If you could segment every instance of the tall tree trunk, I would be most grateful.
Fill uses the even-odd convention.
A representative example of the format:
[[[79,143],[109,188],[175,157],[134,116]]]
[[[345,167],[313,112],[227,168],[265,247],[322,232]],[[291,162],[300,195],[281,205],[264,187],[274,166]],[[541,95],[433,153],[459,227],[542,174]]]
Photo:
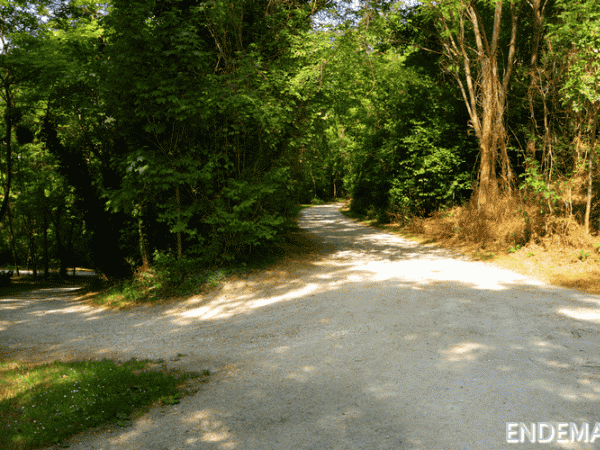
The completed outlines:
[[[139,236],[140,242],[140,252],[142,260],[142,270],[147,271],[150,266],[149,249],[146,226],[145,219],[144,221],[145,213],[145,208],[142,204],[140,213],[140,217],[138,221]]]
[[[600,105],[595,105],[592,109],[593,118],[589,157],[588,172],[588,187],[584,227],[587,235],[590,231],[590,218],[592,198],[593,174],[593,165],[595,156],[596,138],[598,119],[598,114],[600,111]]]
[[[4,192],[4,198],[0,207],[0,221],[2,221],[7,211],[8,207],[12,178],[12,145],[13,109],[12,100],[9,87],[5,85],[5,98],[6,104],[5,115],[6,137],[5,135],[6,153],[6,165],[7,177]]]
[[[10,245],[17,276],[20,275],[18,262],[16,252],[16,246],[14,230],[11,211],[10,205],[7,210],[7,215],[9,227],[10,237]]]
[[[86,224],[91,235],[90,247],[91,259],[96,270],[109,277],[122,277],[130,273],[130,267],[125,260],[124,253],[119,244],[119,238],[125,222],[125,215],[121,213],[112,213],[105,210],[105,205],[99,195],[94,183],[88,161],[84,158],[82,153],[64,146],[59,139],[57,130],[48,115],[44,119],[43,129],[44,139],[49,150],[58,160],[58,168],[69,184],[75,187],[77,193],[85,207],[83,212]],[[105,186],[113,180],[119,179],[111,169],[106,169],[101,181]]]
[[[61,228],[61,219],[63,208],[62,204],[61,206],[57,208],[55,217],[53,215],[53,222],[55,229],[56,242],[58,250],[58,255],[60,262],[59,276],[65,278],[67,275],[67,260],[66,249]]]
[[[37,277],[37,258],[38,254],[37,247],[35,240],[35,225],[32,220],[27,227],[27,235],[29,243],[28,253],[26,265],[27,270],[31,268],[33,272],[33,278]]]
[[[182,244],[182,233],[180,229],[181,223],[181,208],[180,191],[178,186],[176,189],[177,213],[178,215],[178,220],[177,243],[177,250],[178,260],[181,260],[183,255]]]
[[[510,6],[511,28],[507,59],[503,61],[504,73],[500,73],[501,52],[499,48],[502,22],[503,2],[498,0],[495,5],[493,28],[490,37],[485,31],[484,22],[480,16],[477,2],[463,0],[460,8],[448,8],[437,17],[445,35],[442,42],[447,57],[451,62],[451,72],[457,81],[470,117],[472,125],[480,144],[480,158],[478,204],[483,206],[491,202],[498,193],[498,182],[496,174],[497,158],[501,158],[503,188],[510,191],[514,183],[514,178],[508,153],[508,136],[506,131],[505,120],[507,103],[506,99],[516,51],[517,25],[518,13],[514,2]],[[471,26],[475,42],[470,44],[466,29],[469,22]],[[432,6],[437,11],[439,7],[435,1]],[[454,31],[454,25],[458,25],[458,31]]]
[[[48,279],[49,273],[49,264],[48,243],[48,225],[49,227],[48,218],[48,211],[47,206],[44,207],[43,230],[43,251],[44,277]]]
[[[66,249],[67,257],[66,263],[73,266],[73,277],[75,276],[76,268],[76,263],[74,255],[74,235],[75,221],[71,219],[71,224],[70,224],[68,236]]]
[[[33,277],[37,279],[37,268],[38,270],[37,263],[37,255],[36,251],[35,244],[32,239],[30,242],[30,252],[32,263],[32,267]]]
[[[541,0],[530,0],[528,3],[532,9],[532,19],[533,31],[532,48],[529,71],[530,81],[528,88],[528,98],[530,114],[530,122],[528,125],[529,134],[526,147],[528,156],[535,161],[536,145],[536,136],[538,127],[535,115],[535,104],[534,99],[536,91],[541,90],[541,77],[538,66],[540,46],[542,34],[542,28],[544,16],[544,12],[547,0],[545,0],[543,7]],[[529,168],[529,162],[526,160],[526,168]]]

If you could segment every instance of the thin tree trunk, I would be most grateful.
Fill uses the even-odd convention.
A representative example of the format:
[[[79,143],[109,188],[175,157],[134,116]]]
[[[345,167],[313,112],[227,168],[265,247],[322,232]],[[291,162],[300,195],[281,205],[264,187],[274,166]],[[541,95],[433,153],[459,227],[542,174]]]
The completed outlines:
[[[56,216],[54,216],[52,221],[55,227],[56,242],[58,250],[58,256],[60,261],[59,276],[65,278],[67,275],[67,257],[65,247],[61,230],[61,219],[63,207],[61,205],[56,212]]]
[[[31,224],[32,226],[31,228],[27,227],[27,234],[29,242],[29,245],[27,261],[27,269],[29,269],[31,264],[31,268],[33,272],[33,278],[37,277],[37,250],[35,240],[35,234],[33,224]]]
[[[44,277],[48,279],[49,273],[49,265],[48,242],[48,212],[47,207],[44,208],[43,231],[43,249],[44,253],[43,257],[44,271]]]
[[[7,160],[6,161],[7,178],[5,187],[4,198],[0,207],[0,221],[2,221],[7,211],[8,207],[10,193],[12,180],[12,146],[11,148],[13,122],[12,117],[12,107],[9,87],[5,87],[5,92],[7,104],[5,111],[5,117],[6,135],[5,139]]]
[[[74,255],[74,239],[73,234],[74,236],[75,221],[71,219],[71,224],[69,230],[69,235],[67,251],[68,260],[67,263],[72,263],[73,267],[73,277],[75,276],[76,268],[76,263]]]
[[[35,278],[37,278],[37,261],[36,259],[37,255],[38,254],[34,253],[32,258],[33,262],[32,266],[33,276]],[[30,247],[32,245],[31,241],[30,243]],[[33,245],[35,245],[34,243]]]
[[[139,233],[140,245],[140,252],[142,260],[142,267],[144,271],[148,270],[150,266],[148,244],[147,237],[146,228],[144,220],[144,211],[145,209],[143,205],[138,222]]]
[[[10,245],[17,276],[20,275],[18,262],[16,252],[16,245],[12,217],[10,206],[7,210],[7,215],[9,227],[10,237]]]
[[[177,236],[177,248],[178,260],[181,260],[183,255],[182,246],[182,234],[180,230],[178,229]],[[176,190],[177,211],[178,217],[178,228],[179,228],[181,219],[181,207],[180,194],[179,187],[177,187]]]
[[[541,39],[543,16],[540,7],[540,0],[533,0],[529,2],[532,9],[533,23],[532,56],[531,54],[529,74],[530,74],[530,81],[528,89],[528,97],[530,116],[530,122],[528,125],[529,134],[526,147],[528,156],[532,159],[535,160],[536,146],[535,139],[538,127],[535,115],[534,93],[538,87],[538,82],[540,75],[538,70],[539,50]],[[529,159],[526,162],[526,169],[529,169]]]
[[[592,111],[593,117],[593,121],[591,139],[590,146],[588,170],[588,187],[586,207],[584,229],[585,227],[585,233],[589,235],[590,229],[590,217],[592,197],[593,175],[593,164],[595,156],[596,137],[598,118],[598,114],[600,110],[600,106],[594,106]]]

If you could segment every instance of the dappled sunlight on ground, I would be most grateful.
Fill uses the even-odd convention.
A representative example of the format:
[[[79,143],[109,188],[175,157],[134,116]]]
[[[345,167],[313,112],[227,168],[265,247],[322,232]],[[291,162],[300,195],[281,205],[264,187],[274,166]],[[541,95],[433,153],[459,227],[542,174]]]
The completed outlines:
[[[571,318],[579,320],[593,323],[600,324],[600,308],[595,309],[589,308],[578,307],[576,308],[563,308],[557,309],[557,312]]]
[[[441,368],[449,367],[446,363],[453,363],[453,366],[456,367],[456,363],[473,362],[479,357],[483,357],[489,351],[493,350],[493,348],[487,346],[479,343],[469,342],[465,342],[453,346],[448,349],[439,352],[445,357]]]
[[[205,320],[226,319],[234,315],[247,312],[253,309],[273,304],[278,302],[291,300],[306,296],[318,292],[322,287],[315,283],[311,283],[297,290],[288,292],[284,294],[266,298],[253,298],[254,296],[250,294],[231,296],[224,295],[217,298],[208,305],[188,310],[179,314],[180,319],[175,323],[185,323],[190,320]]]
[[[331,205],[304,210],[298,224],[310,230],[319,254],[283,264],[266,272],[231,281],[211,293],[174,304],[116,312],[82,306],[66,298],[0,299],[0,346],[18,352],[35,344],[46,352],[74,351],[92,358],[133,356],[164,359],[169,366],[189,370],[211,369],[211,380],[204,390],[173,407],[154,410],[130,428],[95,444],[98,449],[128,448],[134,450],[154,448],[156,435],[176,449],[212,449],[357,448],[396,450],[484,450],[506,448],[505,422],[565,421],[590,422],[600,419],[600,358],[597,351],[600,338],[600,297],[556,288],[501,269],[453,258],[447,251],[422,246],[359,225],[340,216]],[[589,444],[555,444],[547,448],[589,450]],[[74,450],[93,448],[82,444]]]

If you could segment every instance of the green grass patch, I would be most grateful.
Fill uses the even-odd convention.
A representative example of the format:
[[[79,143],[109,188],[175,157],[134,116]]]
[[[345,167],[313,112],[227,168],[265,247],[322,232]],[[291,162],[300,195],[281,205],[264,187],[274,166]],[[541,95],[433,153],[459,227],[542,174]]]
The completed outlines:
[[[0,362],[0,440],[3,449],[10,450],[30,449],[62,443],[71,436],[88,429],[111,423],[121,426],[131,425],[131,420],[157,402],[164,404],[175,404],[183,394],[193,391],[189,388],[191,379],[204,382],[208,372],[201,375],[171,371],[153,361],[132,360],[124,363],[116,363],[108,360],[65,363],[56,362],[43,365],[30,365],[17,362]]]

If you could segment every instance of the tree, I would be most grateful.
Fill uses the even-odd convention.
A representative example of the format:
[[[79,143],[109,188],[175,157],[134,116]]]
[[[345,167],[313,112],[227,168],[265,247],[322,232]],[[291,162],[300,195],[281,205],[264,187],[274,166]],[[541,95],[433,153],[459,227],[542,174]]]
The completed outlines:
[[[1,48],[0,63],[0,100],[3,104],[4,114],[5,134],[4,141],[6,164],[4,195],[0,208],[0,221],[2,221],[8,209],[13,173],[13,158],[12,154],[13,146],[13,131],[18,125],[24,114],[23,108],[17,104],[17,92],[22,84],[28,82],[37,74],[36,65],[26,53],[35,43],[34,37],[42,28],[36,13],[43,13],[43,3],[24,0],[9,1],[3,0],[0,4],[0,44]],[[29,140],[30,136],[25,136],[26,132],[22,130],[20,138]]]
[[[213,264],[250,256],[254,249],[274,240],[283,228],[287,206],[289,172],[286,167],[289,145],[294,133],[293,120],[295,102],[284,87],[290,70],[288,50],[291,35],[310,26],[310,15],[324,2],[274,1],[163,2],[155,4],[116,1],[108,19],[107,54],[110,58],[103,80],[107,115],[114,119],[116,133],[124,144],[121,153],[114,156],[113,161],[123,180],[122,185],[106,191],[111,207],[150,226],[148,218],[153,216],[157,225],[166,223],[172,239],[158,246],[142,235],[139,242],[148,242],[148,247],[169,250],[181,259],[185,255]],[[149,231],[147,226],[139,226],[140,232]],[[131,77],[123,77],[122,73],[136,73]]]
[[[503,189],[510,191],[514,184],[514,176],[508,152],[508,136],[506,126],[507,97],[515,60],[519,13],[520,9],[516,2],[503,0],[490,0],[483,2],[467,0],[424,1],[429,12],[436,20],[446,59],[445,70],[454,77],[459,87],[470,117],[470,123],[479,141],[480,155],[478,202],[482,207],[494,199],[498,191],[496,167],[498,157],[500,158]],[[503,20],[506,9],[508,9],[508,21]]]
[[[559,23],[552,27],[551,36],[556,46],[557,57],[561,60],[567,69],[564,78],[564,83],[561,89],[564,103],[571,107],[575,112],[585,112],[581,117],[585,119],[579,125],[580,129],[588,128],[588,177],[587,196],[584,225],[587,234],[590,229],[590,215],[592,200],[592,190],[598,128],[598,115],[600,111],[600,0],[585,0],[571,1],[557,0]]]

